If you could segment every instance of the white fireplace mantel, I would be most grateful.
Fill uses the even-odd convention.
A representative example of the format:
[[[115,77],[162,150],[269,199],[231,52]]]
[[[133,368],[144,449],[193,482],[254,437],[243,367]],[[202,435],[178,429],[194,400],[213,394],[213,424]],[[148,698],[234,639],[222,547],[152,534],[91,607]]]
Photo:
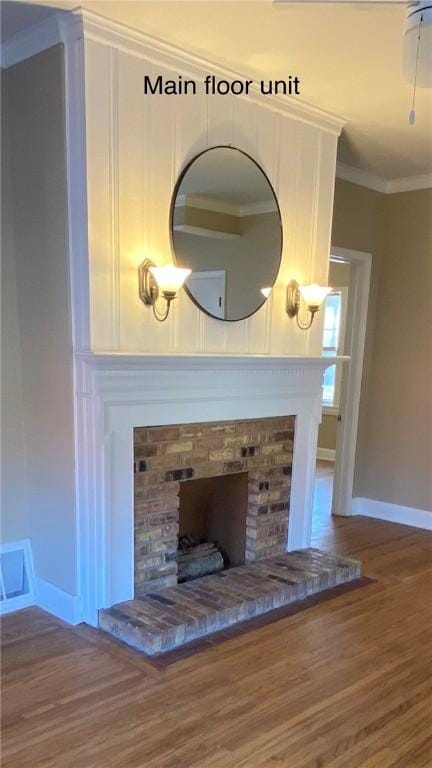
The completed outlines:
[[[134,586],[133,539],[133,427],[291,415],[296,416],[288,543],[289,550],[309,546],[310,540],[318,426],[321,419],[321,391],[323,370],[340,358],[276,356],[83,354],[75,355],[76,399],[76,451],[80,578],[83,620],[96,625],[98,609],[132,598]]]

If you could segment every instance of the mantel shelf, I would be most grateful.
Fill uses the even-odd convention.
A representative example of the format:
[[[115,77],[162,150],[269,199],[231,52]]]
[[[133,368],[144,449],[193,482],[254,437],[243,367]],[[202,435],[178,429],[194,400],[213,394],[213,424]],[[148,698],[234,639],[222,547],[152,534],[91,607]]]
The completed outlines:
[[[260,370],[300,368],[305,369],[319,369],[323,370],[335,363],[349,361],[349,356],[338,356],[326,357],[322,356],[290,355],[279,356],[275,355],[246,355],[224,354],[177,354],[127,353],[115,352],[111,353],[84,352],[75,354],[78,359],[97,369],[126,370],[144,368],[157,368],[174,371],[179,369],[186,370],[207,369],[236,370],[255,369]]]

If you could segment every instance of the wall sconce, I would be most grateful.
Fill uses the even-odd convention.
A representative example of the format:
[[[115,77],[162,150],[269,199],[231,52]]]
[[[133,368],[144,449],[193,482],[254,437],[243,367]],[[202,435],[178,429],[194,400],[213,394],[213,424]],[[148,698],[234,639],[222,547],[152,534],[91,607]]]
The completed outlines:
[[[306,285],[301,285],[295,280],[291,280],[287,287],[286,306],[286,311],[290,318],[296,318],[297,325],[300,329],[305,330],[309,329],[313,322],[315,314],[318,312],[327,295],[331,292],[332,288],[328,287],[323,287],[316,284]],[[302,298],[310,314],[310,319],[307,324],[303,324],[299,319],[299,315],[301,300]]]
[[[139,294],[142,301],[147,305],[152,306],[154,317],[160,322],[164,321],[168,318],[171,303],[176,297],[185,280],[192,270],[175,267],[174,265],[167,265],[160,267],[155,266],[151,259],[147,259],[142,262],[138,269],[139,279]],[[160,294],[165,299],[166,305],[164,312],[159,312],[156,304]]]
[[[265,287],[260,289],[261,294],[267,299],[269,297],[272,290],[272,287]]]

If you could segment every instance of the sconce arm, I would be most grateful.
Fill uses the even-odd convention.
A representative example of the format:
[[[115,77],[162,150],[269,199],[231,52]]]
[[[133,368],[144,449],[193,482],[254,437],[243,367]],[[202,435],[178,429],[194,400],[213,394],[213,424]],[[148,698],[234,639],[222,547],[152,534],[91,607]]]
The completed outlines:
[[[169,314],[171,302],[174,300],[175,296],[167,296],[163,296],[166,302],[166,306],[164,311],[160,312],[157,307],[157,298],[156,296],[152,304],[153,314],[155,318],[158,322],[164,322],[167,318]]]
[[[302,323],[299,318],[299,313],[296,314],[296,322],[298,327],[302,330],[308,330],[311,326],[313,322],[316,311],[313,311],[309,310],[310,312],[310,319],[308,323]]]

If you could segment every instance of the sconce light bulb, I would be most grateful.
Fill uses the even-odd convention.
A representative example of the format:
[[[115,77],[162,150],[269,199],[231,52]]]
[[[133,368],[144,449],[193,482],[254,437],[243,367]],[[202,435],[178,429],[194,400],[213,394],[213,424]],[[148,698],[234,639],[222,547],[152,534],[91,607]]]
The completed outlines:
[[[316,284],[311,284],[309,285],[300,285],[299,290],[302,298],[306,305],[310,308],[318,309],[332,289],[331,287],[320,286]]]
[[[265,288],[261,288],[260,290],[263,296],[267,299],[269,296],[272,290],[272,287],[263,287]]]
[[[153,266],[150,267],[150,271],[157,282],[159,288],[163,294],[176,294],[183,284],[186,279],[191,273],[190,269],[179,268],[172,265],[166,265],[161,267]]]

